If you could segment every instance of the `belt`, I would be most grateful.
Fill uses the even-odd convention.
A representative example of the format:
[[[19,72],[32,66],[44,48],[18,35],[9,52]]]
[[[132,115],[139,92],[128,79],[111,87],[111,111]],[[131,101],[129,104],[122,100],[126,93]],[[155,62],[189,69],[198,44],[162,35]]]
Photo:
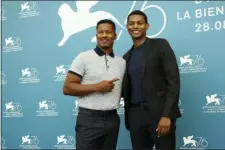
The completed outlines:
[[[79,113],[83,113],[95,115],[103,115],[104,116],[113,114],[117,114],[117,110],[116,109],[112,110],[96,110],[90,109],[79,107]]]

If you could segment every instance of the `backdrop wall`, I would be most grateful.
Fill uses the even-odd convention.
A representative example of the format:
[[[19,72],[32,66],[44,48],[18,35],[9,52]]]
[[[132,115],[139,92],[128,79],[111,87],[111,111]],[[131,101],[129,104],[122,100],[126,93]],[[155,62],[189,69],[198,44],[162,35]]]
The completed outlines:
[[[192,1],[180,2],[176,1],[172,2],[164,1],[103,1],[99,2],[95,1],[87,2],[64,1],[34,2],[10,2],[3,1],[2,6],[2,71],[1,75],[2,93],[2,135],[1,142],[3,148],[13,149],[26,148],[54,149],[59,148],[75,148],[75,133],[74,129],[76,120],[77,110],[76,97],[64,96],[62,92],[63,81],[72,61],[79,53],[96,47],[95,38],[96,30],[95,26],[98,20],[105,18],[111,19],[116,23],[118,38],[114,46],[114,50],[116,54],[121,56],[131,47],[132,42],[125,28],[126,18],[129,12],[135,9],[142,9],[148,16],[149,22],[151,27],[148,32],[148,36],[154,38],[166,38],[170,43],[176,55],[179,66],[181,77],[181,87],[180,106],[183,116],[177,123],[177,149],[225,149],[225,80],[224,76],[225,72],[225,21],[224,17],[225,11],[225,2],[221,1],[212,2]],[[130,137],[124,125],[123,103],[121,101],[119,111],[121,118],[121,125],[117,149],[131,149]]]

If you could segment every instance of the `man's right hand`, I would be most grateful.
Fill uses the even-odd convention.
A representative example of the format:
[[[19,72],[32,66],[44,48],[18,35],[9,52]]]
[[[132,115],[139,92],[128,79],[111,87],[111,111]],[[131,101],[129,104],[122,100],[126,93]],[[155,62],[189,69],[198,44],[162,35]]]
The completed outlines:
[[[113,89],[115,84],[114,83],[114,82],[120,80],[117,78],[110,80],[104,80],[97,84],[96,85],[96,91],[99,92],[111,92]]]

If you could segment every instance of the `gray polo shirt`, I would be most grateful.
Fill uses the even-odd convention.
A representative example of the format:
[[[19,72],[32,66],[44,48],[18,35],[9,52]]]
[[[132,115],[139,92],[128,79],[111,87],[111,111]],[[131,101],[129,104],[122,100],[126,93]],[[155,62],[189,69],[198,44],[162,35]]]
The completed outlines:
[[[98,83],[104,80],[111,80],[114,78],[118,78],[121,80],[114,82],[115,84],[113,91],[111,92],[104,93],[100,92],[95,92],[88,95],[78,97],[78,103],[79,107],[90,109],[99,110],[108,110],[117,109],[119,101],[120,101],[122,88],[122,82],[125,70],[125,61],[122,57],[116,56],[115,57],[114,53],[106,54],[98,47],[94,48],[96,49],[89,50],[85,52],[81,52],[73,61],[70,69],[69,72],[78,76],[81,77],[81,84],[93,84]]]

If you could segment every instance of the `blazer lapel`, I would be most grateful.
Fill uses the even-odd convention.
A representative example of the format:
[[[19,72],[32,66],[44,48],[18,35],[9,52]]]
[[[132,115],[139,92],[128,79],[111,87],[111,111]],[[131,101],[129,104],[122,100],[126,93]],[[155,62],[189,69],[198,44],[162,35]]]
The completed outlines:
[[[133,45],[132,47],[127,53],[125,58],[126,62],[126,70],[127,72],[129,68],[129,64],[132,53],[133,49]]]
[[[146,42],[144,46],[144,52],[142,57],[141,70],[141,79],[143,82],[144,73],[145,75],[146,66],[148,58],[149,55],[152,50],[152,46],[153,48],[152,43],[152,42],[150,38],[146,38]]]

